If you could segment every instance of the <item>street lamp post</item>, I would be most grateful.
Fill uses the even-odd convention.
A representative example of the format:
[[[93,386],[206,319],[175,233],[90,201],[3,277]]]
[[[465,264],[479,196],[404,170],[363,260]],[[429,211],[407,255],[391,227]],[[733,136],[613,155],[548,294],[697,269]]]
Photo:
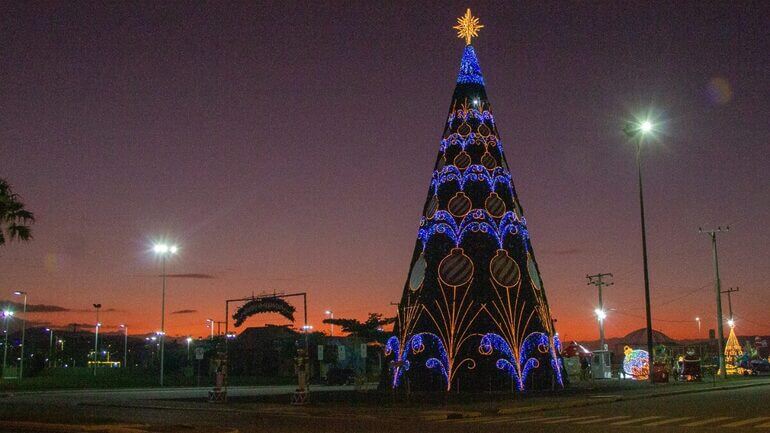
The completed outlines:
[[[24,355],[25,349],[25,341],[26,319],[27,296],[27,292],[23,291],[15,291],[13,295],[23,296],[23,307],[22,330],[21,355],[20,361],[19,374],[19,379],[21,380],[23,376]]]
[[[334,315],[333,311],[329,310],[326,310],[324,315],[328,315],[332,321],[334,319]],[[334,323],[330,323],[330,336],[333,337],[334,335]]]
[[[102,305],[97,303],[92,304],[96,311],[96,321],[95,332],[94,355],[94,367],[93,372],[94,376],[96,376],[98,356],[98,343],[99,329],[101,325],[99,321],[99,311]]]
[[[701,329],[701,319],[698,317],[696,317],[695,320],[697,323],[698,332],[698,336],[700,339]]]
[[[190,346],[193,340],[192,337],[188,336],[186,339],[187,347],[187,354],[188,362],[190,359]]]
[[[45,328],[46,331],[49,332],[49,345],[48,360],[48,364],[49,368],[52,366],[53,362],[53,330],[50,328]]]
[[[123,329],[124,329],[124,352],[123,367],[126,368],[127,366],[127,343],[128,329],[126,324],[122,324],[118,326]]]
[[[628,138],[634,140],[636,145],[636,158],[638,173],[638,180],[640,211],[642,242],[645,298],[647,338],[648,366],[651,373],[653,369],[653,338],[651,314],[648,261],[644,204],[642,172],[641,146],[646,134],[653,132],[654,126],[650,120],[645,120],[639,123],[628,123],[624,129],[624,131]],[[649,373],[650,382],[654,383],[654,375]]]
[[[164,363],[165,341],[165,303],[166,281],[166,259],[169,254],[176,254],[178,249],[176,245],[156,244],[153,248],[154,252],[161,257],[162,279],[162,289],[161,312],[161,317],[160,348],[160,386],[164,386]]]
[[[206,319],[206,321],[210,329],[210,340],[213,340],[214,334],[214,320],[209,318],[210,319]]]
[[[13,311],[6,310],[2,312],[5,323],[5,336],[4,340],[3,363],[3,371],[2,373],[3,377],[6,377],[7,361],[8,337],[9,330],[8,325],[8,321],[13,315]]]

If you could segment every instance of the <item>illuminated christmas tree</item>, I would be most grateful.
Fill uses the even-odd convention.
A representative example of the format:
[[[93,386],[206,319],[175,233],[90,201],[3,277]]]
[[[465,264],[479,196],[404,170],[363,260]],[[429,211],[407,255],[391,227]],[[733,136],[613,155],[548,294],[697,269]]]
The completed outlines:
[[[728,375],[742,374],[744,370],[738,366],[738,358],[742,357],[744,352],[734,332],[734,326],[730,326],[730,333],[727,341],[725,345],[724,356],[725,354],[725,370]]]
[[[455,28],[466,43],[455,88],[418,231],[418,236],[401,302],[394,336],[387,342],[386,351],[390,361],[389,385],[397,388],[407,381],[412,390],[468,390],[548,388],[563,386],[560,350],[523,212],[511,179],[511,173],[504,154],[477,57],[471,41],[483,26],[468,11]]]

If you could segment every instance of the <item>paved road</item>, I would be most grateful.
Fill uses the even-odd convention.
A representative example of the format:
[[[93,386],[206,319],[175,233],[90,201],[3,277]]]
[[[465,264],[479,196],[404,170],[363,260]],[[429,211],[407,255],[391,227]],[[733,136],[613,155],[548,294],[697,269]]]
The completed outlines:
[[[135,431],[195,432],[200,431],[237,431],[242,433],[263,432],[363,432],[396,431],[400,433],[507,432],[647,432],[754,431],[770,431],[770,386],[757,387],[616,402],[585,407],[512,416],[486,416],[470,419],[435,421],[422,420],[418,417],[404,419],[399,409],[355,410],[344,415],[333,409],[311,415],[301,409],[285,406],[273,411],[259,410],[260,405],[230,405],[222,406],[201,404],[171,408],[171,402],[146,402],[148,406],[143,406],[141,401],[104,405],[64,403],[60,400],[39,399],[35,404],[5,399],[0,401],[0,432],[42,432],[59,431],[66,432],[83,431],[74,426],[70,429],[48,429],[37,426],[25,426],[11,421],[29,420],[74,423],[138,423],[147,426]],[[165,407],[150,408],[152,404]]]
[[[765,386],[731,390],[624,401],[579,408],[551,411],[528,415],[506,416],[488,416],[471,419],[449,420],[435,422],[447,431],[466,432],[490,431],[501,432],[519,432],[526,431],[549,432],[574,431],[578,432],[623,431],[655,431],[712,431],[733,429],[743,431],[770,431],[770,387]]]

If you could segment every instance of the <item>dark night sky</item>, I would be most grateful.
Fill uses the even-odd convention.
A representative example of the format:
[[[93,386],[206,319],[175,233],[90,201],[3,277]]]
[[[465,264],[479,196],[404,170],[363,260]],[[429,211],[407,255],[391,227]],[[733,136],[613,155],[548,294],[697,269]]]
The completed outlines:
[[[733,301],[739,333],[770,333],[770,181],[770,26],[770,3],[764,2],[419,2],[94,2],[3,2],[0,6],[0,176],[7,177],[38,217],[33,243],[7,245],[0,253],[0,300],[16,288],[30,291],[30,302],[64,306],[75,311],[32,315],[33,321],[58,323],[93,322],[92,313],[80,312],[95,301],[115,310],[103,318],[108,328],[124,321],[137,333],[159,328],[160,294],[157,264],[149,251],[152,240],[165,237],[180,243],[181,253],[170,265],[170,272],[184,275],[170,280],[167,311],[195,310],[169,316],[168,333],[205,335],[204,318],[223,319],[223,299],[267,291],[308,290],[312,324],[320,328],[324,309],[333,309],[337,317],[394,312],[388,303],[400,297],[463,46],[451,28],[469,5],[484,24],[476,48],[559,331],[568,338],[595,338],[595,289],[586,286],[586,273],[614,272],[616,284],[606,291],[608,335],[619,335],[643,326],[642,272],[634,150],[621,134],[623,120],[650,109],[663,124],[659,140],[644,149],[654,326],[675,337],[696,336],[695,316],[703,317],[704,331],[715,324],[710,244],[697,228],[731,224],[732,230],[720,238],[720,262],[724,287],[741,286]],[[250,322],[281,322],[276,316]]]

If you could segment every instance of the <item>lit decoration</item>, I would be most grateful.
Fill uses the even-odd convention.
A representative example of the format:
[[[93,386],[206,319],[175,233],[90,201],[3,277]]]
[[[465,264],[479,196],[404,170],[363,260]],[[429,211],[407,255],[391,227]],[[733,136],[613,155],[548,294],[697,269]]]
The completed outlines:
[[[624,352],[623,371],[635,380],[647,380],[649,377],[649,355],[647,351],[639,349],[633,349],[628,346],[624,346]]]
[[[457,30],[459,38],[464,38],[466,42],[466,45],[470,45],[472,38],[478,36],[478,31],[485,26],[479,24],[479,18],[472,16],[470,8],[468,8],[465,15],[457,19],[458,26],[452,27]]]
[[[242,305],[232,316],[235,321],[234,326],[238,327],[249,317],[255,314],[266,313],[278,313],[290,321],[294,322],[295,307],[290,304],[282,298],[274,297],[261,297],[249,301]]]
[[[386,347],[386,353],[391,364],[391,384],[397,388],[405,377],[413,391],[436,390],[440,383],[445,390],[486,390],[491,385],[503,390],[502,373],[511,376],[517,390],[550,388],[564,384],[560,345],[553,323],[529,235],[488,98],[476,53],[470,42],[481,26],[469,11],[456,28],[466,40],[456,84],[418,229],[417,238],[399,310],[399,320]]]
[[[385,356],[393,355],[391,387],[397,388],[400,383],[400,379],[405,371],[409,370],[411,364],[408,358],[410,345],[416,354],[425,349],[420,337],[413,335],[414,328],[420,316],[423,307],[415,301],[414,297],[411,296],[406,299],[406,303],[399,306],[395,329],[398,330],[398,334],[390,337],[385,346]]]
[[[734,329],[735,328],[734,323],[730,327],[730,333],[725,345],[724,355],[725,357],[725,370],[727,375],[738,375],[744,373],[744,369],[739,366],[739,358],[743,356],[744,352],[736,336]]]

